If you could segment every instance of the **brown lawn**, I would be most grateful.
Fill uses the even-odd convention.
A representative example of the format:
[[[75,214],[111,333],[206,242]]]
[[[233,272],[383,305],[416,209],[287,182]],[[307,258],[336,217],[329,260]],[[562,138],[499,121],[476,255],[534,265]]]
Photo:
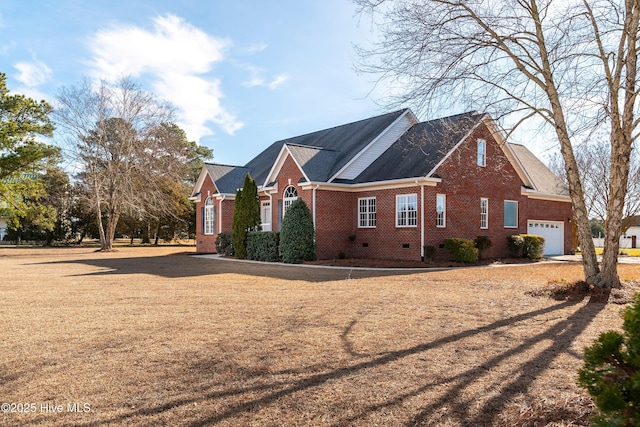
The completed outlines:
[[[0,425],[45,426],[165,425],[170,426],[401,426],[408,425],[461,426],[586,426],[593,406],[590,397],[576,385],[576,371],[581,365],[582,350],[602,331],[620,328],[622,305],[576,298],[563,301],[527,295],[527,291],[538,290],[552,279],[579,280],[582,271],[578,264],[545,263],[436,272],[368,272],[250,264],[191,257],[191,248],[122,248],[112,253],[96,253],[91,249],[0,249],[0,316],[3,334],[0,343],[0,401],[4,402]],[[627,280],[640,280],[640,266],[621,265],[621,276]]]

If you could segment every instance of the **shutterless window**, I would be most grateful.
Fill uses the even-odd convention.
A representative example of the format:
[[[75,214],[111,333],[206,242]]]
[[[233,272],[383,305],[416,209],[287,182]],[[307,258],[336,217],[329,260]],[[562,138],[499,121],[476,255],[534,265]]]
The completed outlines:
[[[376,228],[376,200],[375,196],[370,198],[358,198],[359,213],[359,217],[358,228]]]
[[[504,228],[518,228],[518,201],[512,201],[504,200]]]
[[[446,196],[441,194],[436,194],[436,227],[442,228],[446,227]]]
[[[408,195],[396,195],[396,227],[412,227],[417,226],[417,194],[410,194]]]
[[[484,198],[480,198],[480,228],[483,229],[487,229],[488,227],[488,199]]]
[[[213,199],[209,197],[205,200],[204,219],[204,234],[215,234],[215,208],[214,204]]]
[[[478,140],[477,143],[477,162],[478,166],[486,166],[486,141],[482,140]]]
[[[286,212],[291,205],[298,197],[296,188],[292,186],[288,186],[284,191],[283,196],[284,205],[283,216],[286,215]]]

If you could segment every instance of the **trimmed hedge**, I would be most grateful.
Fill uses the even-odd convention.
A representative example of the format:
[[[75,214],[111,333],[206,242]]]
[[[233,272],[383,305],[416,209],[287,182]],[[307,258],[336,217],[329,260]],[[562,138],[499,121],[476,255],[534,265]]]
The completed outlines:
[[[300,263],[303,261],[315,260],[316,256],[315,249],[315,233],[312,216],[304,200],[300,199],[296,199],[288,208],[282,222],[280,234],[280,255],[284,263]]]
[[[221,255],[230,256],[234,256],[233,237],[233,233],[227,232],[223,232],[217,236],[215,244],[217,253]]]
[[[448,238],[444,240],[445,249],[449,251],[451,255],[451,260],[455,262],[470,263],[477,261],[479,254],[478,248],[475,247],[473,240],[458,238]]]
[[[433,263],[433,259],[436,252],[436,248],[434,246],[430,245],[426,245],[425,247],[424,245],[424,262],[426,262],[430,264]]]
[[[249,232],[247,236],[247,258],[253,260],[271,262],[277,262],[280,260],[279,253],[279,232],[268,232],[256,231],[254,232]]]
[[[522,236],[524,240],[523,251],[523,256],[530,259],[541,259],[543,255],[545,239],[542,236],[526,234],[523,234]]]
[[[508,237],[507,240],[508,245],[511,255],[517,257],[523,257],[531,259],[540,259],[543,255],[545,239],[541,236],[528,234],[522,234],[518,235],[513,235]]]
[[[485,251],[492,247],[492,242],[489,236],[485,235],[481,236],[477,236],[475,240],[474,241],[474,246],[478,249],[479,253],[479,258],[483,258]]]
[[[507,238],[507,243],[511,257],[522,257],[522,253],[524,245],[524,238],[520,235],[512,235]]]

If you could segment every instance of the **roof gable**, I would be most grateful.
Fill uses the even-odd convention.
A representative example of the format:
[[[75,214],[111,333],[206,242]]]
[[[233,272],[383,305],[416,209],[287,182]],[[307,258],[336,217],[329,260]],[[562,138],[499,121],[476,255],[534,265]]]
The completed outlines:
[[[311,133],[275,142],[261,153],[245,165],[251,171],[254,178],[258,184],[266,185],[271,174],[285,144],[291,147],[307,147],[307,152],[303,153],[304,149],[294,149],[300,159],[309,157],[309,149],[316,149],[315,154],[299,165],[303,169],[308,165],[308,169],[317,171],[318,166],[329,167],[328,162],[333,161],[326,173],[330,178],[343,168],[350,160],[364,149],[402,115],[408,113],[408,109],[402,110]],[[304,170],[305,175],[309,175],[308,170]],[[315,176],[315,171],[310,173]]]
[[[423,177],[432,175],[437,168],[482,121],[483,115],[473,112],[462,114],[416,124],[407,131],[352,182],[359,183],[382,181],[416,177]]]
[[[210,177],[217,189],[218,193],[223,194],[231,194],[235,195],[237,189],[242,188],[246,174],[249,173],[249,169],[241,166],[222,165],[209,163],[205,163],[192,193],[192,197],[197,196],[200,192],[206,176]]]
[[[549,170],[547,166],[530,151],[525,146],[518,144],[509,143],[508,146],[529,178],[531,187],[538,192],[544,194],[569,196],[569,194],[563,182],[554,174]]]

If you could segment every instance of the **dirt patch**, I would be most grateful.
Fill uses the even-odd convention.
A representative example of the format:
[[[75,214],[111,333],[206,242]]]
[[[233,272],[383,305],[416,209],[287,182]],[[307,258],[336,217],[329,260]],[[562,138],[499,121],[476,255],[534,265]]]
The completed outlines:
[[[419,272],[371,272],[234,262],[193,257],[183,248],[120,248],[114,253],[96,253],[91,249],[0,249],[0,316],[4,326],[0,349],[0,384],[3,402],[16,404],[0,416],[0,425],[41,426],[148,425],[197,426],[277,425],[318,426],[422,425],[447,426],[586,426],[594,405],[576,382],[583,351],[603,330],[620,329],[622,304],[589,303],[587,299],[535,298],[527,294],[557,277],[573,283],[581,279],[580,264],[557,263]],[[621,278],[640,281],[639,265],[620,265]]]

